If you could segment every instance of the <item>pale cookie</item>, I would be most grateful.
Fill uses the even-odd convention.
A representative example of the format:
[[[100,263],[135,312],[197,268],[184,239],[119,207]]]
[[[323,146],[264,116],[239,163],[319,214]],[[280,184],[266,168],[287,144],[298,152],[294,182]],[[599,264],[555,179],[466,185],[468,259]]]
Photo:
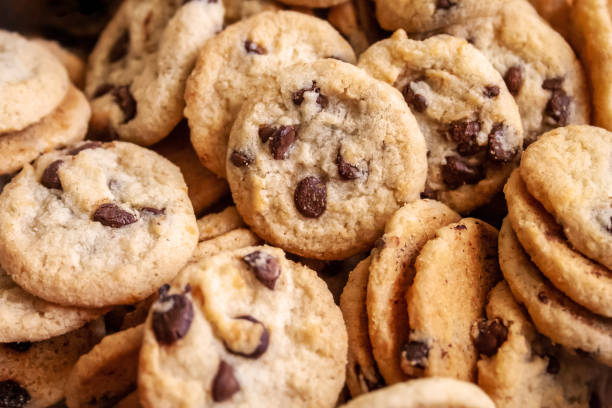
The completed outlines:
[[[53,55],[42,46],[26,39],[15,33],[0,30],[0,138],[3,133],[19,131],[40,120],[54,110],[64,99],[70,87],[70,82],[65,68]]]
[[[488,319],[474,324],[474,341],[480,349],[482,359],[478,363],[478,384],[493,400],[498,408],[563,408],[587,408],[595,406],[590,404],[597,396],[597,387],[611,370],[598,365],[590,359],[571,355],[560,347],[552,345],[549,340],[537,333],[525,314],[513,298],[507,284],[504,282],[497,285],[490,293],[486,310]]]
[[[402,92],[406,102],[414,114],[428,145],[428,176],[424,195],[442,201],[458,212],[467,213],[490,201],[495,194],[501,190],[505,181],[516,164],[522,150],[523,132],[518,107],[500,75],[483,54],[464,40],[445,35],[435,36],[422,41],[409,40],[404,30],[398,30],[388,39],[376,43],[360,56],[359,66],[376,78],[390,84]]]
[[[91,112],[89,104],[81,91],[71,86],[63,101],[54,110],[39,121],[19,131],[0,134],[0,174],[14,173],[46,152],[83,140],[86,134]]]
[[[261,243],[261,240],[249,230],[244,228],[238,228],[220,235],[211,239],[199,242],[192,255],[192,261],[198,261],[206,257],[214,255],[223,251],[237,249],[257,245]]]
[[[121,6],[100,37],[89,59],[85,90],[87,95],[92,101],[92,136],[103,139],[116,138],[144,145],[150,145],[166,137],[183,117],[185,82],[192,69],[200,49],[204,43],[222,29],[223,7],[220,1],[191,1],[186,3],[181,0],[127,0]]]
[[[512,0],[507,2],[503,9],[491,17],[475,18],[460,24],[442,29],[446,33],[463,38],[469,41],[484,54],[503,77],[509,90],[514,96],[522,118],[525,145],[532,143],[543,133],[554,128],[574,124],[585,124],[590,122],[590,103],[587,84],[583,70],[572,49],[559,34],[544,21],[526,0]]]
[[[197,225],[182,176],[178,168],[156,153],[129,143],[119,142],[108,143],[88,142],[44,155],[31,165],[27,165],[4,189],[0,197],[0,263],[15,282],[34,295],[55,303],[91,307],[133,303],[149,296],[162,284],[172,279],[189,258],[198,241]]]
[[[189,140],[189,129],[186,121],[181,121],[168,137],[159,143],[151,147],[154,150],[171,161],[180,168],[188,188],[188,194],[196,214],[200,213],[218,201],[229,193],[229,189],[226,181],[218,177],[209,170],[202,166]]]
[[[387,222],[384,236],[377,242],[372,254],[367,291],[367,307],[369,331],[374,356],[380,371],[387,384],[393,384],[408,379],[407,375],[402,370],[400,364],[401,349],[408,341],[409,330],[406,300],[406,293],[414,277],[414,261],[424,245],[435,236],[436,231],[444,226],[460,220],[460,216],[442,203],[431,200],[420,200],[402,207]]]
[[[610,169],[612,165],[612,133],[599,128],[587,126],[572,126],[551,131],[544,136],[541,142],[535,144],[527,150],[523,156],[521,166],[521,176],[530,192],[562,226],[568,241],[579,251],[612,270],[612,182],[610,182]]]
[[[227,156],[227,176],[236,206],[246,223],[263,239],[288,251],[306,257],[325,260],[342,259],[369,249],[382,232],[387,219],[404,204],[416,200],[423,188],[427,171],[425,141],[412,114],[398,91],[383,82],[375,80],[357,67],[334,59],[326,59],[310,63],[297,64],[281,72],[275,82],[275,86],[251,97],[244,105],[232,129]]]
[[[344,384],[347,347],[347,337],[342,315],[323,282],[308,268],[287,260],[282,250],[266,246],[224,252],[186,267],[171,288],[165,287],[160,290],[160,299],[152,308],[146,324],[139,369],[139,392],[143,407],[207,407],[223,402],[225,406],[260,407],[333,407]]]
[[[66,405],[70,408],[78,408],[82,407],[101,408],[113,406],[137,388],[138,358],[143,336],[143,324],[136,327],[119,332],[106,337],[90,351],[79,358],[70,373],[65,385]]]
[[[478,359],[478,350],[471,338],[471,331],[473,323],[483,317],[488,293],[501,278],[497,257],[497,230],[482,221],[471,218],[466,218],[457,223],[446,226],[437,231],[436,236],[424,246],[414,263],[415,274],[413,283],[406,296],[410,331],[409,341],[402,350],[402,369],[408,374],[414,376],[440,376],[472,381],[476,380],[476,363]]]
[[[268,90],[274,90],[277,85],[275,80],[282,68],[304,61],[314,61],[320,58],[335,57],[353,64],[355,56],[351,46],[328,23],[317,18],[290,11],[264,12],[230,26],[205,44],[199,56],[197,64],[188,81],[185,96],[186,104],[185,115],[188,119],[194,148],[203,164],[219,176],[225,177],[227,143],[231,128],[245,99],[252,95],[260,95]]]
[[[73,84],[79,88],[82,88],[85,75],[85,61],[76,54],[61,46],[58,42],[41,38],[33,38],[30,40],[44,47],[59,60],[66,69],[69,78]]]
[[[372,348],[368,332],[368,320],[366,304],[367,285],[369,276],[370,258],[368,257],[359,263],[349,274],[348,280],[342,292],[340,299],[340,306],[347,329],[348,339],[348,361],[346,369],[346,383],[353,398],[358,396],[383,387],[385,382],[381,377],[372,353]]]
[[[515,233],[522,246],[529,255],[531,260],[550,281],[556,287],[573,300],[595,313],[608,317],[612,317],[612,271],[592,261],[573,249],[565,238],[561,227],[555,221],[528,192],[517,169],[512,175],[505,188],[506,197],[509,211],[508,215]]]
[[[499,260],[502,271],[514,296],[519,303],[525,306],[535,327],[554,342],[590,355],[595,359],[612,367],[612,319],[601,317],[590,312],[572,301],[552,286],[541,274],[525,253],[511,228],[510,220],[506,219],[500,231],[499,240]]]
[[[373,407],[388,408],[494,408],[495,404],[491,400],[480,388],[473,384],[449,378],[429,378],[409,381],[391,386],[359,397],[342,406],[342,408],[369,408]]]
[[[198,219],[197,223],[199,234],[199,242],[209,240],[226,233],[244,226],[244,223],[234,206],[231,206],[218,213],[209,214]]]
[[[46,408],[59,402],[65,397],[64,386],[68,375],[80,356],[88,351],[99,339],[87,326],[76,331],[38,343],[16,343],[0,344],[0,407],[7,408]]]

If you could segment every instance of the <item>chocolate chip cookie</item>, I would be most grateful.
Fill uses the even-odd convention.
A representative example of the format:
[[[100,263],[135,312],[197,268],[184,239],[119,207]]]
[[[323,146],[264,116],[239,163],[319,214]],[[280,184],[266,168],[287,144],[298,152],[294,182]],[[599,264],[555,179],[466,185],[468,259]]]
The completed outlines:
[[[406,102],[414,114],[428,145],[428,176],[424,194],[431,198],[437,198],[458,212],[467,213],[488,202],[502,187],[511,170],[516,164],[522,150],[523,132],[518,107],[500,75],[483,54],[464,40],[446,35],[435,36],[422,41],[409,40],[404,30],[399,30],[390,38],[376,43],[360,56],[358,65],[376,78],[392,85],[402,92]]]
[[[399,92],[392,87],[371,77],[352,65],[331,58],[310,63],[297,64],[281,72],[276,79],[275,86],[253,96],[244,104],[231,133],[227,155],[227,176],[236,206],[246,223],[263,239],[293,253],[306,257],[326,260],[343,259],[368,249],[381,234],[388,218],[404,204],[416,200],[423,189],[426,175],[426,149],[424,139],[414,118]]]

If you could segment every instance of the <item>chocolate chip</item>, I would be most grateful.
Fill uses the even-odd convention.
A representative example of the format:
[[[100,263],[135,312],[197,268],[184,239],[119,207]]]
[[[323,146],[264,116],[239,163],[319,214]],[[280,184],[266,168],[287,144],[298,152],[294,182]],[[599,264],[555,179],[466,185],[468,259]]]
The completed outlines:
[[[488,157],[495,161],[502,162],[510,162],[516,155],[517,151],[509,146],[508,147],[508,142],[505,137],[505,127],[503,123],[498,123],[493,126],[488,138]]]
[[[481,123],[477,120],[472,121],[465,119],[453,122],[449,125],[448,132],[451,139],[457,143],[457,150],[460,155],[465,156],[474,154],[483,148],[477,144],[477,138],[481,128]]]
[[[62,187],[58,172],[59,167],[63,164],[63,160],[56,160],[49,165],[44,171],[41,178],[41,184],[46,187],[50,189],[55,189],[62,190]]]
[[[446,165],[443,166],[442,171],[443,180],[447,184],[449,188],[454,189],[459,187],[464,184],[475,184],[484,178],[484,169],[479,165],[472,165],[462,158],[457,156],[450,156],[446,158]]]
[[[8,348],[14,351],[21,353],[28,351],[31,347],[32,346],[31,342],[15,342],[11,343],[5,343],[4,345]]]
[[[543,292],[539,292],[537,296],[540,302],[544,304],[547,304],[548,302],[548,296]]]
[[[261,125],[258,130],[258,134],[262,143],[266,143],[270,137],[272,137],[278,129],[277,127],[266,125]]]
[[[214,401],[221,402],[229,399],[240,390],[240,385],[235,376],[233,367],[224,361],[221,360],[212,385],[212,396]]]
[[[551,78],[543,80],[542,88],[548,90],[557,90],[562,89],[563,81],[564,83],[564,78],[562,77],[554,77],[556,78]]]
[[[318,178],[313,176],[308,176],[300,181],[297,186],[294,193],[294,202],[297,209],[303,216],[310,218],[318,218],[325,212],[326,208],[327,191],[325,183]]]
[[[467,226],[462,224],[460,224],[454,227],[454,229],[458,231],[465,230],[467,230]]]
[[[280,266],[277,258],[263,251],[255,251],[243,257],[243,261],[253,270],[257,279],[270,289],[273,290],[281,272]]]
[[[522,68],[519,66],[511,66],[507,71],[504,77],[504,80],[511,94],[518,95],[522,86],[523,81],[522,76]]]
[[[263,330],[259,340],[259,343],[256,348],[252,352],[248,353],[240,352],[242,351],[232,350],[226,346],[226,347],[231,353],[247,358],[255,359],[258,358],[266,352],[268,348],[269,344],[269,332],[265,325],[253,317],[248,315],[246,315],[237,317],[237,319],[246,320],[261,326]]]
[[[102,96],[108,93],[114,89],[114,85],[106,83],[99,86],[98,86],[92,95],[94,99]]]
[[[360,178],[363,174],[361,170],[356,166],[349,163],[344,160],[340,152],[338,152],[336,159],[336,163],[338,168],[338,172],[340,177],[345,180],[352,180]]]
[[[74,156],[85,150],[92,149],[101,148],[104,144],[98,141],[93,141],[91,142],[87,142],[69,151],[68,154]]]
[[[119,228],[136,222],[137,220],[134,215],[124,210],[117,205],[112,203],[106,203],[97,208],[93,216],[93,220],[99,222],[105,226],[108,226],[114,228]]]
[[[457,4],[456,2],[449,0],[437,0],[436,4],[436,8],[439,9],[449,9],[452,7],[456,6]]]
[[[253,158],[250,154],[243,152],[236,151],[234,150],[230,156],[230,160],[234,166],[239,167],[244,167],[248,166],[252,163],[254,159]]]
[[[126,28],[116,41],[109,52],[108,56],[109,62],[113,63],[121,59],[127,55],[129,46],[130,38],[130,33]]]
[[[149,213],[153,215],[164,215],[166,210],[166,208],[159,209],[151,207],[142,207],[140,211],[142,212]]]
[[[292,100],[295,105],[299,106],[303,103],[304,97],[304,92],[314,92],[318,94],[316,101],[322,108],[326,108],[328,105],[328,98],[324,95],[320,93],[320,88],[316,85],[316,81],[313,81],[311,86],[308,88],[303,88],[297,91],[292,94]]]
[[[429,347],[426,343],[418,341],[411,341],[403,347],[401,352],[401,356],[403,360],[407,362],[410,366],[415,367],[422,369],[425,369],[428,363]]]
[[[410,107],[417,112],[424,112],[428,106],[427,102],[424,96],[415,92],[411,87],[412,82],[409,82],[404,88],[402,92],[405,100]]]
[[[496,354],[499,348],[506,341],[508,333],[508,329],[500,319],[497,318],[492,320],[482,320],[477,323],[478,333],[477,337],[474,340],[474,344],[479,353],[490,357]]]
[[[31,398],[27,390],[21,387],[16,381],[11,380],[8,380],[0,382],[0,408],[21,408],[30,402]]]
[[[290,125],[286,126],[281,126],[274,134],[271,139],[270,144],[270,150],[272,155],[275,160],[282,160],[286,159],[288,151],[297,137],[298,126],[294,125]]]
[[[136,102],[132,95],[130,91],[129,86],[119,86],[113,89],[112,94],[116,103],[118,104],[124,115],[124,118],[122,123],[126,123],[133,119],[136,114]]]
[[[261,55],[267,54],[267,49],[262,46],[256,43],[249,40],[246,40],[244,44],[245,49],[247,53],[252,53],[256,54]]]
[[[559,360],[554,356],[550,355],[548,357],[549,359],[547,367],[547,373],[552,374],[554,375],[559,373],[561,368]]]
[[[492,86],[486,86],[484,91],[484,95],[489,98],[493,98],[498,96],[500,93],[500,89],[499,87],[495,85],[490,85]]]
[[[157,341],[162,344],[168,345],[172,344],[185,336],[188,332],[191,326],[194,316],[194,312],[192,302],[188,299],[187,294],[191,289],[188,284],[183,293],[170,295],[167,294],[169,287],[165,285],[160,288],[158,301],[152,306],[152,327]]]
[[[547,104],[545,109],[545,113],[555,122],[559,125],[564,126],[568,124],[569,109],[572,99],[564,90],[560,89],[556,89],[552,91],[552,94]]]

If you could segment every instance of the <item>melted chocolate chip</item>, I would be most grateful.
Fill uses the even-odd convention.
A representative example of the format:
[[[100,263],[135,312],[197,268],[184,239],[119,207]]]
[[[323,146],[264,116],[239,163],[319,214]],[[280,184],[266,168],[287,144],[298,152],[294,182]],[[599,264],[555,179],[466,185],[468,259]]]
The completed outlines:
[[[49,165],[44,171],[41,178],[41,184],[46,187],[50,189],[55,189],[62,190],[62,185],[58,173],[59,167],[63,164],[63,160],[56,160]]]
[[[231,155],[230,156],[230,160],[233,165],[237,167],[244,167],[248,166],[254,161],[253,157],[249,154],[245,152],[233,151]]]
[[[484,91],[484,95],[489,98],[493,98],[498,96],[500,93],[500,89],[499,87],[495,85],[490,85],[492,86],[486,86]]]
[[[426,368],[428,361],[427,361],[429,353],[429,347],[426,343],[417,341],[411,341],[405,345],[402,350],[401,355],[404,360],[410,364],[410,366],[415,367],[422,369]]]
[[[552,374],[554,375],[559,373],[561,367],[560,362],[555,356],[549,355],[548,358],[549,359],[546,371],[548,372],[546,373]]]
[[[442,9],[446,10],[451,8],[457,5],[458,4],[454,1],[448,0],[437,0],[436,4],[436,8],[438,9]]]
[[[16,381],[11,380],[8,380],[0,382],[0,407],[5,408],[21,408],[28,404],[31,399],[29,392],[18,384]]]
[[[261,125],[258,130],[258,134],[262,143],[266,143],[270,137],[271,137],[275,134],[278,129],[277,127],[265,125]]]
[[[338,172],[340,177],[345,180],[352,180],[360,178],[363,174],[361,170],[356,166],[349,163],[344,160],[340,152],[338,152],[336,159],[336,163],[338,168]]]
[[[154,215],[164,215],[166,210],[166,208],[159,209],[151,207],[144,207],[140,209],[141,212],[148,213]]]
[[[127,55],[129,46],[130,38],[129,30],[125,30],[118,39],[117,39],[109,52],[108,57],[109,62],[113,63],[121,59]]]
[[[563,81],[564,83],[564,78],[562,77],[554,77],[556,78],[551,78],[543,80],[542,88],[548,90],[557,90],[562,89]]]
[[[188,299],[187,294],[191,288],[187,286],[183,294],[178,294],[168,295],[168,285],[163,285],[159,291],[159,299],[153,307],[152,322],[153,330],[157,341],[162,344],[168,345],[172,344],[185,336],[188,332],[191,326],[194,316],[194,312],[192,302]]]
[[[504,80],[509,90],[512,95],[518,95],[522,86],[523,81],[522,76],[522,68],[519,66],[511,66],[507,71],[504,77]]]
[[[325,212],[326,208],[327,193],[326,184],[318,178],[313,176],[308,176],[300,181],[297,186],[294,193],[294,202],[297,209],[303,216],[310,218],[318,218]]]
[[[409,82],[404,88],[402,92],[405,100],[410,107],[417,112],[423,112],[428,108],[428,104],[424,96],[415,92],[411,87],[412,82]]]
[[[92,149],[100,148],[104,145],[101,142],[97,141],[93,141],[91,142],[87,142],[69,151],[68,154],[74,156],[85,150]]]
[[[502,162],[510,162],[516,155],[516,150],[509,147],[508,142],[505,137],[505,127],[503,123],[498,123],[493,126],[488,138],[488,157],[495,161]]]
[[[545,113],[555,122],[559,125],[563,126],[567,125],[568,121],[569,113],[569,109],[572,99],[564,90],[560,89],[556,89],[552,91],[552,94],[547,104],[545,109]]]
[[[266,352],[268,348],[269,344],[269,332],[265,325],[253,317],[248,315],[247,315],[237,317],[237,319],[246,320],[258,325],[260,325],[263,329],[258,346],[255,349],[255,350],[249,353],[244,353],[239,351],[233,350],[226,346],[229,352],[247,358],[255,359],[258,358]]]
[[[328,105],[328,98],[324,95],[320,93],[320,88],[316,85],[316,81],[313,81],[311,86],[308,88],[303,88],[297,91],[292,94],[292,100],[294,104],[298,106],[302,104],[304,99],[304,92],[314,92],[318,94],[316,101],[324,110]]]
[[[94,99],[102,96],[108,93],[114,89],[114,85],[106,83],[99,86],[98,86],[92,95]]]
[[[28,351],[31,347],[32,346],[31,342],[15,342],[11,343],[5,343],[4,345],[8,348],[14,351],[21,353]]]
[[[280,266],[277,258],[267,253],[260,251],[255,251],[243,257],[243,261],[253,270],[257,279],[270,289],[273,290],[281,272]]]
[[[114,228],[119,228],[136,222],[137,218],[132,214],[124,210],[117,205],[112,203],[104,203],[94,213],[93,220],[99,222],[105,226],[108,226]]]
[[[224,361],[221,360],[212,385],[212,396],[214,401],[221,402],[229,399],[240,390],[240,385],[235,376],[233,367]]]
[[[270,150],[272,155],[275,160],[282,160],[286,159],[288,151],[297,137],[298,125],[289,125],[287,126],[282,126],[275,132],[270,141]]]
[[[267,54],[267,49],[262,46],[256,43],[249,40],[246,40],[244,44],[245,49],[247,53],[252,53],[256,54],[261,55]]]
[[[543,292],[539,292],[537,296],[540,302],[544,304],[547,304],[548,302],[548,296]]]
[[[137,109],[136,102],[128,86],[118,86],[113,89],[112,94],[115,101],[122,111],[124,115],[123,123],[127,123],[135,117]]]
[[[481,129],[481,123],[477,120],[472,121],[468,120],[460,120],[451,123],[449,126],[448,133],[451,139],[457,143],[457,150],[460,155],[465,156],[474,154],[483,148],[477,144],[477,136]]]
[[[474,344],[479,353],[490,357],[496,354],[499,348],[507,340],[508,330],[501,320],[497,318],[493,320],[482,320],[477,323],[478,333],[477,337],[474,340]]]
[[[449,188],[454,189],[459,187],[464,184],[475,184],[484,178],[484,169],[479,165],[472,165],[462,158],[457,156],[450,156],[445,158],[447,162],[442,169],[442,174],[444,182],[448,185]]]

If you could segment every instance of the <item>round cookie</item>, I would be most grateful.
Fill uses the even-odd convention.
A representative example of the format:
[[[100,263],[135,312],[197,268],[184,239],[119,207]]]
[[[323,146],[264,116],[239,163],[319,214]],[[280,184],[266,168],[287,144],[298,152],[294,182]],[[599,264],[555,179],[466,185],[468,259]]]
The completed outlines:
[[[523,143],[523,132],[518,107],[500,75],[481,52],[462,39],[445,35],[431,37],[423,41],[409,40],[404,30],[398,30],[388,39],[376,43],[359,57],[359,67],[378,79],[390,84],[399,90],[414,114],[428,145],[428,175],[425,192],[428,197],[438,199],[460,213],[467,213],[487,203],[501,188],[520,157]]]
[[[104,140],[118,138],[143,145],[150,145],[166,137],[183,117],[185,82],[192,69],[200,49],[205,42],[221,30],[223,21],[223,7],[221,1],[191,1],[186,3],[181,0],[128,0],[123,3],[100,37],[89,59],[85,90],[92,103],[91,136]]]
[[[476,363],[478,359],[478,350],[471,337],[471,331],[473,323],[484,316],[484,309],[489,292],[501,278],[497,257],[497,230],[482,221],[471,218],[466,218],[457,223],[445,226],[437,231],[436,237],[425,244],[414,263],[415,275],[406,297],[410,331],[409,339],[402,351],[402,368],[408,375],[429,377],[433,376],[450,377],[471,382],[476,379]]]
[[[571,126],[552,131],[544,135],[541,142],[536,143],[525,152],[521,165],[521,176],[528,190],[557,221],[562,227],[568,241],[579,251],[612,270],[612,208],[611,204],[612,184],[609,180],[610,172],[610,159],[612,155],[612,133],[600,128],[588,126]]]
[[[192,261],[197,261],[206,257],[214,255],[223,251],[237,249],[257,245],[261,243],[261,240],[249,230],[244,228],[238,228],[211,239],[199,243],[192,255]]]
[[[343,259],[368,249],[380,235],[388,218],[403,204],[417,199],[424,186],[426,174],[426,153],[425,141],[410,111],[397,90],[371,77],[357,67],[334,59],[327,59],[309,63],[297,64],[281,72],[274,87],[251,97],[244,105],[232,129],[227,156],[227,176],[237,209],[247,224],[263,239],[288,251],[306,257],[326,260]]]
[[[342,408],[367,408],[374,407],[397,408],[494,408],[495,404],[491,400],[482,390],[473,384],[449,378],[429,378],[409,381],[391,386],[359,397],[342,406]]]
[[[312,270],[287,260],[282,250],[265,246],[228,251],[202,260],[185,268],[174,282],[172,288],[165,287],[160,290],[160,300],[153,306],[146,324],[139,369],[139,393],[144,407],[201,407],[223,402],[227,406],[314,407],[333,407],[344,384],[347,347],[347,337],[342,315],[325,285]]]
[[[197,225],[182,176],[178,168],[154,152],[129,143],[119,142],[106,143],[88,142],[43,155],[32,165],[27,165],[4,189],[0,197],[0,263],[15,282],[34,295],[58,304],[92,307],[133,303],[149,296],[162,284],[172,279],[189,258],[198,241]]]
[[[595,313],[612,318],[612,271],[592,261],[573,249],[565,238],[561,227],[555,221],[528,192],[517,169],[512,175],[504,189],[509,209],[508,215],[515,233],[522,246],[539,269],[551,282],[556,287],[573,300]]]
[[[588,408],[598,385],[611,370],[598,365],[590,359],[571,355],[560,347],[554,347],[549,340],[537,333],[535,329],[514,299],[507,284],[502,281],[490,293],[486,310],[488,320],[484,320],[475,325],[474,341],[484,347],[478,366],[478,384],[493,400],[498,408],[526,408],[555,407]]]
[[[42,46],[26,39],[15,33],[0,30],[0,135],[7,132],[19,131],[40,120],[51,112],[61,103],[69,89],[70,83],[66,70],[56,58]]]
[[[204,45],[195,68],[187,82],[185,97],[186,102],[185,115],[188,119],[191,130],[191,140],[202,163],[219,176],[226,177],[225,162],[227,143],[231,128],[244,101],[250,96],[260,95],[276,87],[276,77],[283,68],[298,62],[314,61],[320,58],[334,57],[351,63],[355,62],[355,55],[349,44],[326,21],[300,13],[288,11],[261,13],[232,25]]]
[[[521,0],[505,1],[505,6],[493,16],[470,19],[460,24],[444,28],[444,32],[468,40],[485,55],[503,77],[519,108],[523,125],[525,147],[533,142],[543,133],[554,128],[574,124],[585,124],[590,122],[590,102],[587,84],[583,70],[572,49],[559,34],[544,21],[527,1]]]
[[[460,216],[442,203],[432,200],[418,200],[403,207],[390,218],[386,225],[384,234],[372,251],[367,288],[367,314],[369,329],[369,334],[372,344],[373,353],[381,373],[387,384],[393,384],[408,379],[407,375],[402,370],[400,364],[401,349],[408,340],[409,330],[406,300],[406,293],[414,277],[414,261],[424,245],[435,236],[436,231],[444,226],[460,220]]]
[[[199,242],[212,239],[226,233],[244,226],[243,222],[234,206],[231,206],[224,209],[223,211],[206,215],[197,220],[199,235]]]
[[[572,301],[552,286],[541,274],[525,253],[511,228],[510,220],[506,219],[500,231],[499,240],[499,260],[502,271],[517,302],[525,306],[533,323],[537,330],[547,336],[553,341],[566,347],[590,354],[593,358],[607,365],[612,367],[612,319],[599,316],[592,313]]]
[[[6,174],[18,171],[25,165],[36,159],[42,154],[57,148],[81,141],[86,135],[91,112],[90,106],[84,95],[72,85],[62,102],[54,110],[39,121],[19,131],[0,134],[0,174]]]

